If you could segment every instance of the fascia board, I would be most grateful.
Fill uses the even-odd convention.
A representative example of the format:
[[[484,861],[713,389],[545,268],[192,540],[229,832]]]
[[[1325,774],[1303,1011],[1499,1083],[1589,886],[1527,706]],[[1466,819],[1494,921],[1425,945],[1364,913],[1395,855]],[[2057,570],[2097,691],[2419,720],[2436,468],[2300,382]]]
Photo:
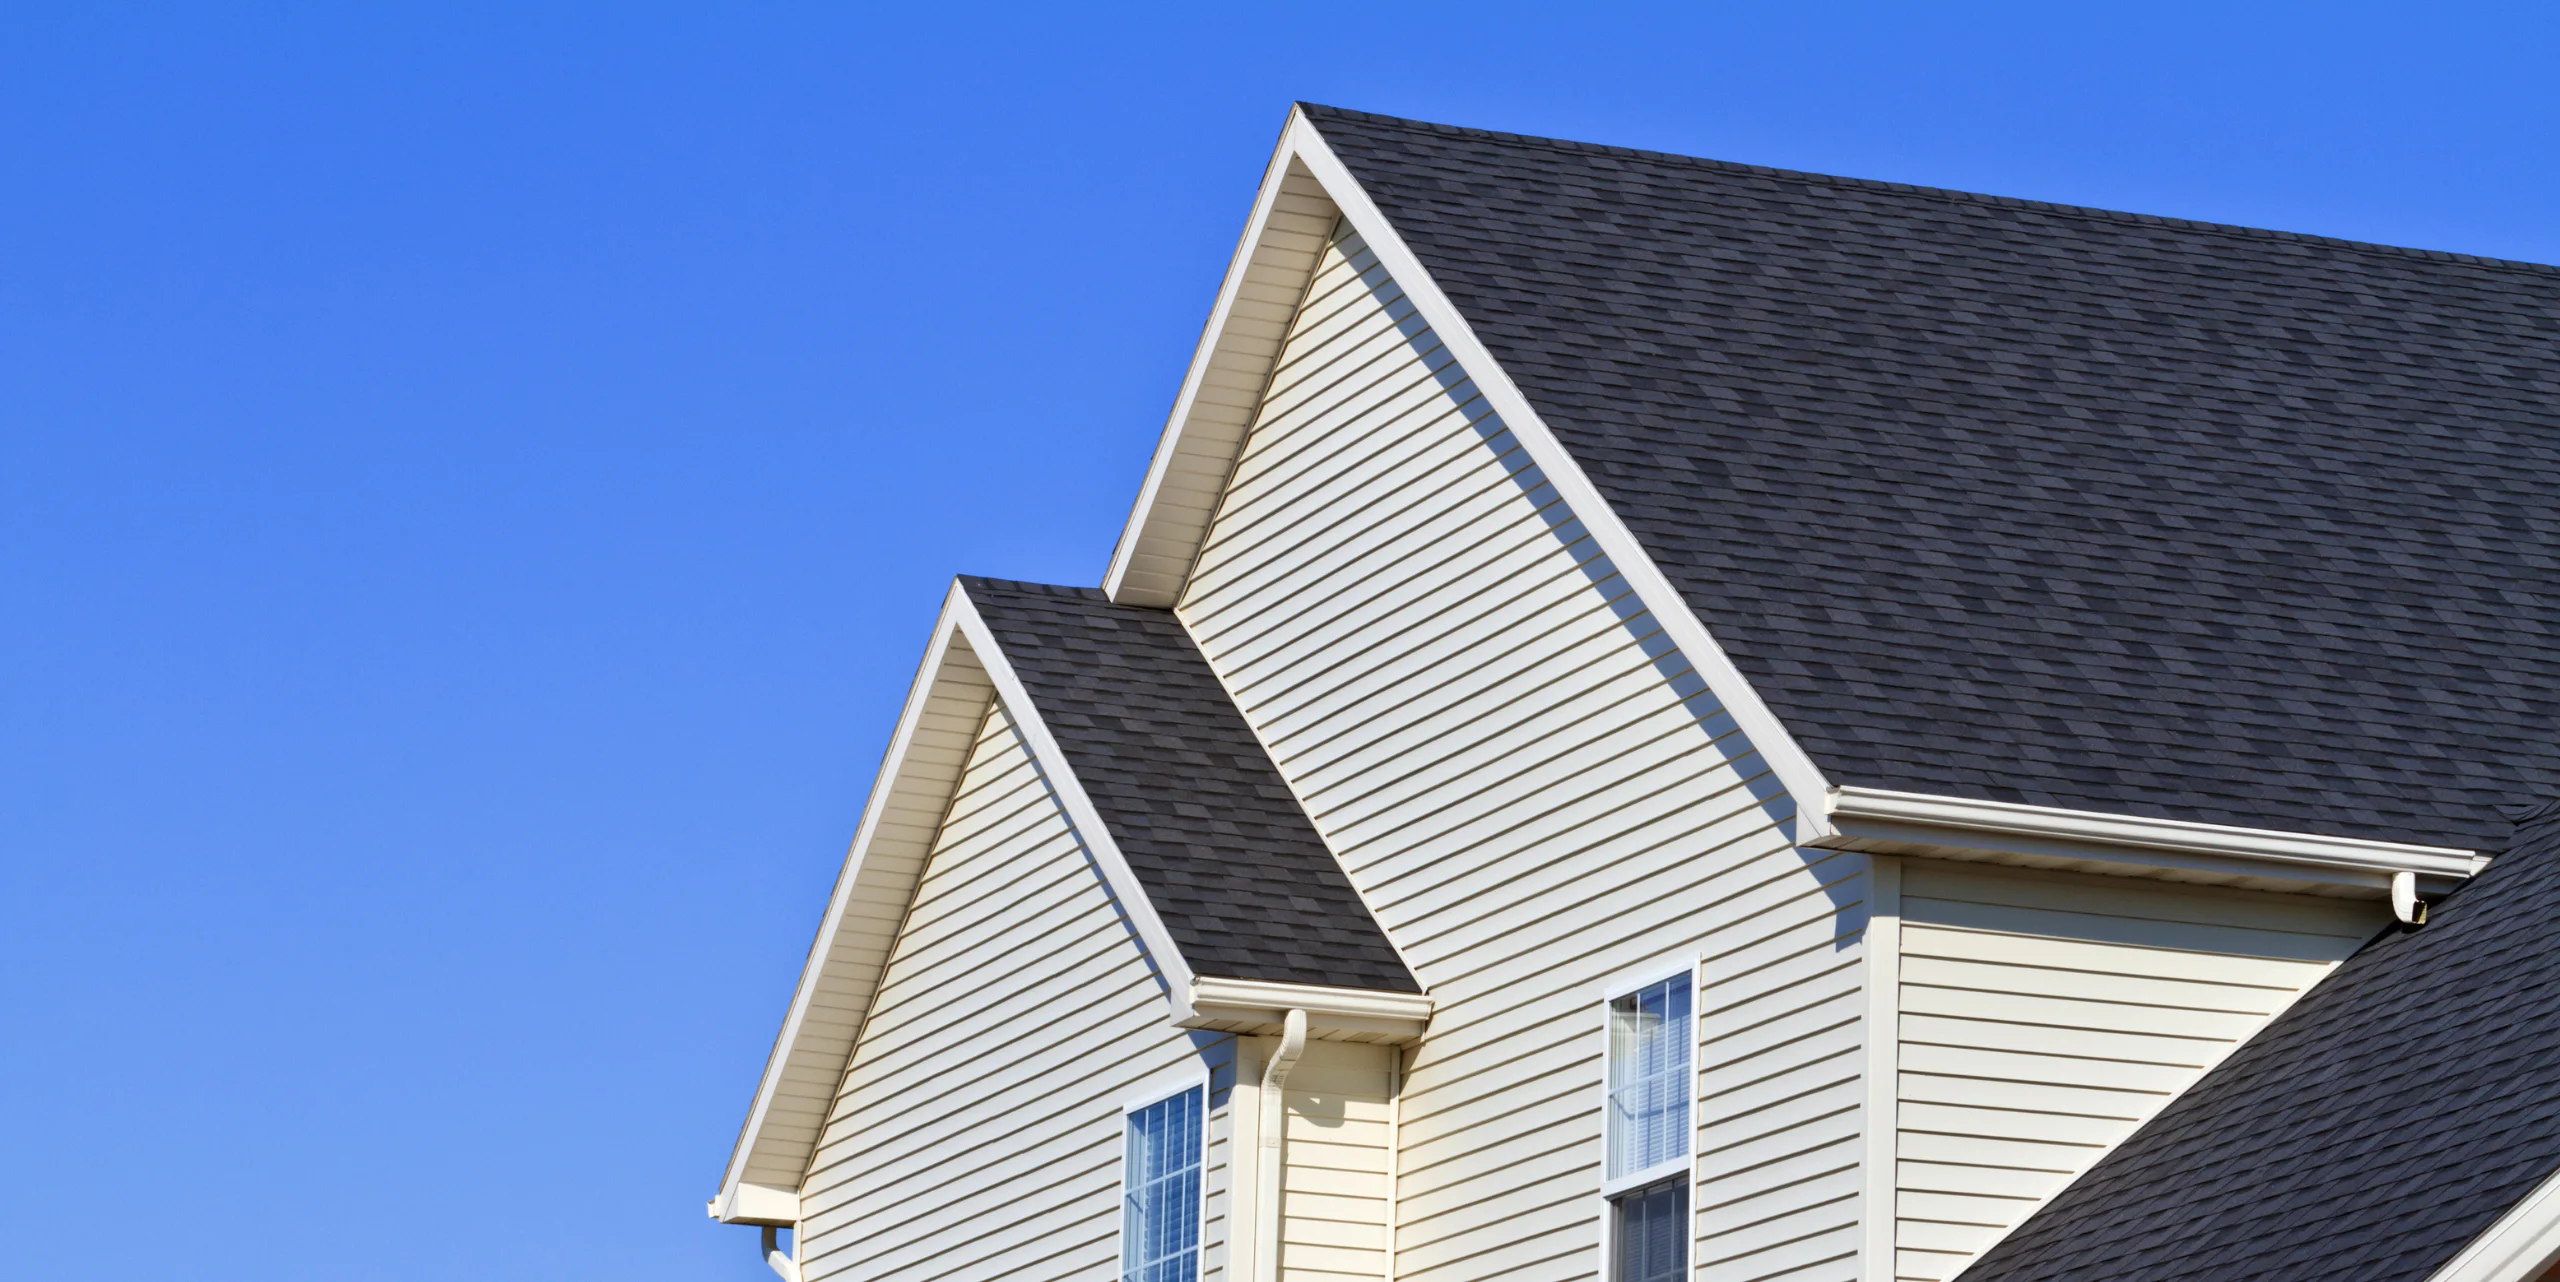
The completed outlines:
[[[1288,1009],[1305,1010],[1311,1034],[1320,1037],[1372,1038],[1407,1043],[1418,1041],[1427,1027],[1434,1006],[1430,996],[1271,981],[1195,976],[1189,988],[1190,1012],[1172,1021],[1179,1026],[1278,1027]]]
[[[772,1187],[746,1184],[744,1176],[765,1135],[787,1074],[802,1046],[804,1031],[851,906],[870,879],[865,876],[878,851],[879,832],[935,694],[953,670],[954,649],[960,635],[955,605],[967,604],[956,584],[947,596],[876,778],[850,851],[837,880],[784,1021],[711,1210],[714,1217],[728,1222],[759,1223],[741,1209],[741,1187]],[[860,1003],[867,1011],[869,994],[864,993]]]
[[[1189,1017],[1189,997],[1194,977],[1151,900],[1068,761],[992,633],[963,590],[955,587],[951,611],[961,635],[968,640],[1031,752],[1163,978],[1173,1020]]]
[[[2560,1173],[2556,1171],[2433,1274],[2427,1282],[2530,1282],[2560,1259]]]
[[[1193,430],[1202,392],[1223,349],[1236,303],[1242,295],[1288,181],[1291,152],[1287,130],[1269,162],[1246,225],[1230,263],[1138,495],[1102,582],[1103,592],[1116,603],[1168,608],[1176,595],[1132,583],[1131,572],[1145,545],[1162,537],[1170,515],[1164,511],[1167,479],[1178,465],[1187,438]],[[1292,126],[1300,114],[1292,110]]]
[[[2234,872],[2384,888],[2392,876],[2406,871],[2430,879],[2462,881],[2486,866],[2486,858],[2467,850],[1847,786],[1830,789],[1820,810],[1822,835],[1810,844],[1854,848],[1877,842],[1900,842],[2079,858],[2095,862]]]
[[[1294,159],[1312,173],[1549,480],[1752,743],[1798,807],[1800,827],[1820,815],[1828,784],[1817,765],[1770,709],[1686,601],[1513,382],[1301,109],[1293,111],[1276,165]]]

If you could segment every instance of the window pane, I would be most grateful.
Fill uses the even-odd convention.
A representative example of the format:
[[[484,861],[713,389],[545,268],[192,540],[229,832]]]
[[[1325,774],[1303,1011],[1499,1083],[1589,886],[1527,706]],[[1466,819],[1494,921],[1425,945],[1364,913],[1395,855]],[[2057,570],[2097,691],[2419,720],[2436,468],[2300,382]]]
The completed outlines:
[[[1685,1156],[1690,1148],[1689,1124],[1690,1072],[1690,980],[1684,975],[1653,985],[1611,1002],[1607,1126],[1608,1175],[1616,1178]]]
[[[1202,1207],[1201,1170],[1205,1093],[1196,1088],[1126,1115],[1122,1278],[1127,1282],[1197,1282]]]
[[[1688,1236],[1686,1229],[1688,1180],[1684,1178],[1623,1195],[1613,1202],[1615,1254],[1611,1282],[1685,1282]]]

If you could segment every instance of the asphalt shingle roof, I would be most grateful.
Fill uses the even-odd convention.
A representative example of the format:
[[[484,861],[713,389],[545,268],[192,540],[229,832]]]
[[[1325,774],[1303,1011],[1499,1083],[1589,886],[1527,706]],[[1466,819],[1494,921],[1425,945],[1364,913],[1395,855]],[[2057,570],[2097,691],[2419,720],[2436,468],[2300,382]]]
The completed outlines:
[[[2488,850],[2503,837],[2495,805],[2560,793],[2560,269],[1858,181],[1308,108],[1324,137],[1762,695],[1835,783]]]
[[[2327,1282],[2396,1282],[2426,1278],[2560,1165],[2560,969],[2551,964],[2554,930],[2560,930],[2560,803],[2520,809],[2516,846],[2435,910],[2427,927],[2382,934],[1964,1272],[1959,1282],[2081,1282],[2279,1279]]]
[[[1201,975],[1404,992],[1421,991],[1189,636],[1169,611],[1112,604],[1097,590],[964,577],[960,580],[1191,968]]]

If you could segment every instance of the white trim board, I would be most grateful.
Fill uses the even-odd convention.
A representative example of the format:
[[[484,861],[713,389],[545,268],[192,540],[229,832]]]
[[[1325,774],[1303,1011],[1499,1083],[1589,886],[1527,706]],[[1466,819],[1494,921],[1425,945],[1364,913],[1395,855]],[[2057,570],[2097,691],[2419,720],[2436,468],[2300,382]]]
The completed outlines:
[[[1167,985],[1169,1019],[1190,1019],[1190,969],[962,585],[955,582],[946,599],[744,1126],[709,1212],[722,1222],[785,1225],[796,1219],[797,1193],[929,851],[990,701],[1001,698],[1046,779]]]
[[[1286,217],[1292,200],[1307,200],[1306,215],[1327,203],[1352,225],[1621,574],[1754,746],[1805,817],[1820,815],[1826,780],[1508,376],[1303,111],[1292,109],[1245,233],[1103,587],[1113,601],[1162,607],[1174,604],[1202,539],[1290,318],[1283,309],[1276,322],[1242,315],[1250,276],[1262,271],[1269,293],[1296,299],[1321,252],[1323,234],[1301,248],[1303,229]],[[1255,389],[1240,407],[1214,404],[1204,388]],[[1284,265],[1299,274],[1292,281],[1278,274]]]
[[[2487,867],[2487,858],[2467,850],[1844,786],[1830,789],[1800,837],[1806,845],[1884,854],[1908,854],[2365,898],[2387,897],[2395,875],[2414,872],[2423,889],[2441,893]]]
[[[757,1091],[709,1214],[727,1223],[786,1224],[777,1194],[797,1200],[798,1184],[833,1101],[832,1096],[945,807],[956,786],[976,731],[994,692],[977,660],[957,639],[956,586],[939,615]]]
[[[1864,1108],[1861,1278],[1868,1282],[1893,1282],[1897,1275],[1899,1180],[1898,1166],[1900,1083],[1901,864],[1892,856],[1869,856],[1869,918],[1863,939],[1865,1000]]]
[[[2553,1173],[2430,1277],[2428,1282],[2531,1282],[2560,1259],[2560,1172]]]
[[[1339,211],[1303,165],[1295,164],[1290,141],[1302,119],[1295,110],[1272,158],[1127,524],[1104,577],[1103,589],[1114,602],[1168,608],[1177,600],[1226,484],[1228,470],[1250,426],[1305,284],[1312,276]]]

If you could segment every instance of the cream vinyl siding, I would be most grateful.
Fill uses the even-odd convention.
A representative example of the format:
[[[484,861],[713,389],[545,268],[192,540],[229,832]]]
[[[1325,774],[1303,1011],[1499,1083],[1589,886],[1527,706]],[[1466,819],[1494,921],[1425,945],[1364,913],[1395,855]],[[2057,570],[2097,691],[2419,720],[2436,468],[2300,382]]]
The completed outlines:
[[[1387,1046],[1311,1041],[1283,1088],[1286,1177],[1283,1182],[1281,1264],[1290,1282],[1329,1282],[1386,1277],[1392,1093],[1397,1049]]]
[[[989,708],[928,858],[804,1185],[801,1257],[807,1279],[1095,1279],[1118,1274],[1123,1103],[1204,1063],[1211,1074],[1205,1256],[1222,1265],[1233,1039],[1167,1028],[1160,983],[1010,719],[1000,705]]]
[[[2386,923],[2387,911],[2371,902],[2229,890],[1912,859],[1902,865],[1897,1276],[1930,1282],[1946,1279],[2292,1001]]]
[[[1793,812],[1766,766],[1357,236],[1338,227],[1296,316],[1178,610],[1353,879],[1436,998],[1436,1015],[1402,1093],[1396,1278],[1591,1278],[1600,1267],[1602,992],[1608,980],[1668,958],[1700,958],[1698,1275],[1701,1279],[1849,1278],[1857,1274],[1865,857],[1793,849],[1781,825]]]

